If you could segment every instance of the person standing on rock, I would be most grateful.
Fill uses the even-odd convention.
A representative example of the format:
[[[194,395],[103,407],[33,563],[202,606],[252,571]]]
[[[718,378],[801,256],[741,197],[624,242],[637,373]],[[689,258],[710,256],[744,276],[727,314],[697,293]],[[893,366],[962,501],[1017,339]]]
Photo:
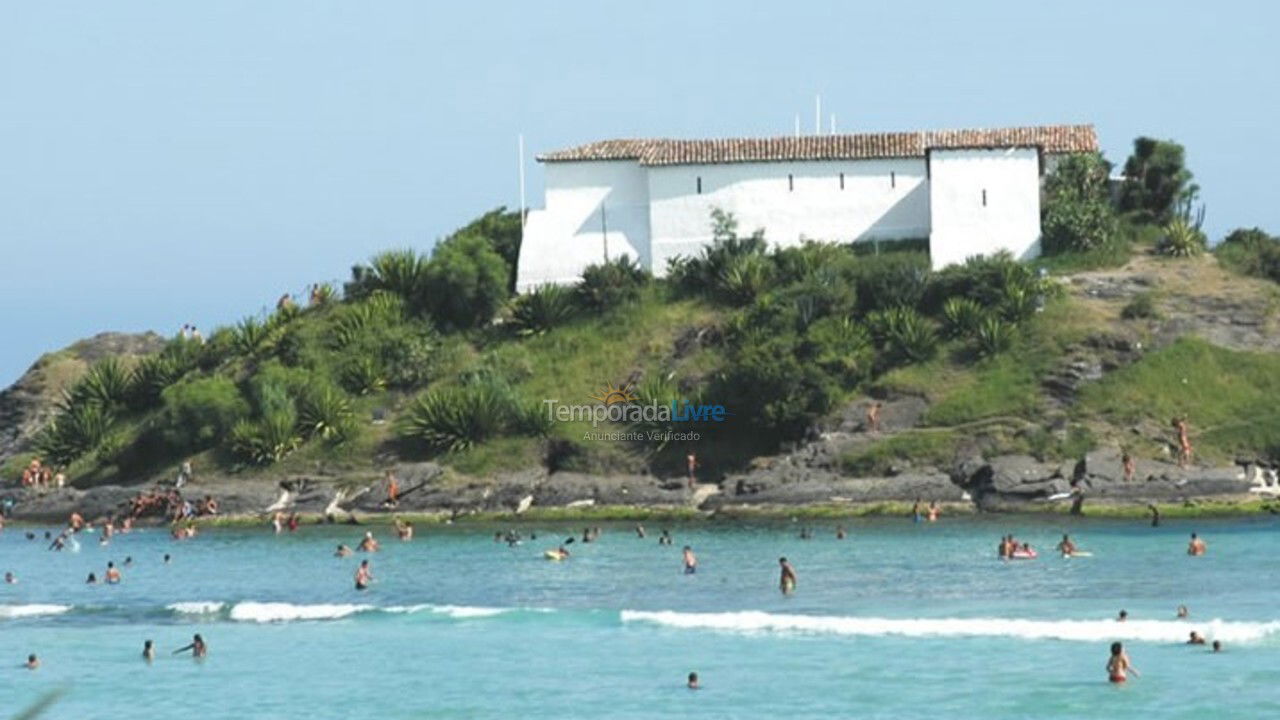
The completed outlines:
[[[695,453],[690,452],[687,456],[687,477],[688,487],[690,490],[694,490],[696,485],[696,472],[698,465],[697,458]]]
[[[871,433],[876,433],[880,432],[880,414],[882,407],[882,402],[876,401],[870,404],[866,411],[866,421],[867,431]]]
[[[396,507],[398,503],[399,491],[399,482],[394,470],[387,470],[385,475],[386,491],[386,499],[385,504],[390,507]]]
[[[1132,482],[1134,478],[1136,470],[1135,462],[1132,456],[1127,450],[1122,453],[1122,464],[1123,478],[1125,482]]]
[[[1172,422],[1178,433],[1179,451],[1179,456],[1178,463],[1180,468],[1185,468],[1190,464],[1192,457],[1192,447],[1189,438],[1189,429],[1186,417],[1175,417]]]

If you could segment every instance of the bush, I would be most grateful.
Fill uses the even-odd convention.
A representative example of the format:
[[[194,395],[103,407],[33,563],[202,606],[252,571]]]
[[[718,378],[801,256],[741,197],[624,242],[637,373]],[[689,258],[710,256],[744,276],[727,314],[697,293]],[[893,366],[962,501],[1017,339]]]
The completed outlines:
[[[38,435],[35,441],[36,448],[46,460],[57,466],[65,466],[91,452],[112,433],[115,422],[115,416],[109,406],[95,402],[83,402],[65,407]]]
[[[371,356],[357,355],[348,358],[341,366],[339,373],[341,383],[345,389],[356,395],[365,395],[379,392],[386,388],[388,381],[385,370],[380,362]]]
[[[250,408],[233,381],[225,377],[216,376],[180,381],[161,392],[162,410],[157,420],[157,426],[163,440],[172,448],[182,451],[198,451],[216,445],[236,423],[249,414]]]
[[[379,290],[398,296],[414,312],[422,312],[431,298],[428,258],[411,249],[397,249],[382,252],[372,258],[368,265],[357,265],[352,268],[352,280],[345,285],[345,297],[356,300],[366,298]]]
[[[740,257],[764,255],[767,245],[762,230],[758,230],[750,236],[744,238],[737,236],[737,219],[731,214],[717,208],[711,210],[712,224],[712,243],[702,249],[697,257],[677,257],[668,261],[668,278],[673,287],[680,293],[708,295],[714,293],[720,282]]]
[[[797,437],[804,433],[816,418],[830,410],[839,394],[839,388],[830,376],[806,355],[807,350],[795,332],[754,331],[734,338],[725,370],[717,379],[712,397],[725,398],[724,404],[740,421],[753,424],[751,429],[772,441]]]
[[[256,421],[244,420],[238,421],[230,431],[228,441],[230,451],[241,459],[256,465],[270,465],[283,459],[301,445],[302,439],[298,432],[296,410],[282,409],[270,413]]]
[[[540,286],[520,296],[512,303],[510,324],[518,336],[540,335],[571,320],[577,311],[574,291],[562,286],[548,284]]]
[[[431,295],[429,302],[432,316],[441,328],[468,329],[488,324],[508,296],[509,272],[504,260],[482,236],[468,235],[454,235],[438,245],[427,268],[427,277]]]
[[[349,399],[338,389],[328,385],[321,385],[309,389],[302,393],[298,401],[298,425],[303,434],[309,438],[316,438],[328,442],[338,442],[348,437],[354,429],[354,416]]]
[[[268,338],[270,334],[270,328],[263,322],[254,317],[246,317],[233,328],[232,345],[236,353],[246,357],[256,357],[261,349],[265,351]]]
[[[472,235],[484,238],[492,249],[502,258],[508,269],[508,291],[513,293],[522,232],[520,211],[507,211],[506,207],[500,207],[488,212],[456,231],[453,235]]]
[[[936,334],[930,322],[913,309],[901,307],[875,312],[868,316],[868,322],[872,329],[872,333],[881,343],[888,360],[893,363],[903,363],[922,362],[931,358],[936,352],[938,343]]]
[[[865,329],[847,317],[828,316],[816,321],[809,326],[804,341],[803,355],[810,358],[825,372],[835,377],[843,384],[852,386],[870,377],[874,364],[874,352],[870,336]]]
[[[1054,255],[1066,252],[1090,252],[1118,243],[1118,222],[1110,202],[1108,181],[1111,166],[1098,153],[1072,155],[1063,159],[1045,181],[1042,214],[1042,249],[1045,255]]]
[[[1178,217],[1165,225],[1163,236],[1156,249],[1162,254],[1172,257],[1185,258],[1198,256],[1205,251],[1207,243],[1204,233],[1196,226],[1189,222],[1184,218]]]
[[[943,330],[946,336],[954,339],[975,334],[979,324],[985,316],[983,309],[974,300],[963,297],[954,297],[946,299],[942,307]]]
[[[95,363],[85,375],[68,391],[69,401],[71,405],[98,404],[111,408],[123,406],[131,396],[133,388],[131,375],[118,358],[109,357]]]
[[[978,324],[975,335],[975,340],[978,354],[983,357],[990,357],[1006,351],[1011,347],[1014,339],[1015,327],[1011,324],[997,317],[988,316],[982,319]]]
[[[868,256],[857,259],[853,269],[856,292],[861,309],[865,312],[895,308],[918,308],[924,298],[931,279],[930,262],[927,253],[903,252]]]
[[[769,287],[773,266],[765,256],[758,254],[748,254],[734,257],[720,272],[713,281],[716,295],[724,301],[733,305],[744,305],[751,302]]]
[[[1122,308],[1121,317],[1125,319],[1136,319],[1155,318],[1159,316],[1155,305],[1153,293],[1145,292],[1136,295]]]
[[[397,431],[402,439],[423,444],[431,451],[459,452],[496,437],[511,434],[539,434],[546,431],[547,425],[538,408],[523,406],[506,386],[497,382],[478,381],[463,386],[432,389],[414,399],[401,417]]]
[[[1268,278],[1276,282],[1280,282],[1280,238],[1272,237],[1258,227],[1248,229],[1237,229],[1228,234],[1215,250],[1215,255],[1223,265],[1237,272],[1258,277]]]
[[[149,407],[158,402],[164,390],[178,381],[190,369],[182,364],[181,360],[169,353],[162,353],[142,358],[133,370],[130,382],[130,405],[135,408]]]
[[[623,256],[611,261],[592,265],[584,270],[581,283],[577,287],[577,296],[584,307],[596,311],[609,310],[638,299],[641,290],[650,280],[649,274],[628,256]]]

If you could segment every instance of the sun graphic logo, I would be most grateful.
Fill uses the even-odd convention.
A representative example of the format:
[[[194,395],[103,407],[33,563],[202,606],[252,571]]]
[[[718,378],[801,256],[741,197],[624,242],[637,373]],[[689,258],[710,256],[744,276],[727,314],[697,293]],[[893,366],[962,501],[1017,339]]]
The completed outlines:
[[[617,404],[627,404],[635,401],[639,398],[633,393],[633,386],[630,384],[615,386],[609,382],[606,386],[590,397],[595,400],[606,406]]]

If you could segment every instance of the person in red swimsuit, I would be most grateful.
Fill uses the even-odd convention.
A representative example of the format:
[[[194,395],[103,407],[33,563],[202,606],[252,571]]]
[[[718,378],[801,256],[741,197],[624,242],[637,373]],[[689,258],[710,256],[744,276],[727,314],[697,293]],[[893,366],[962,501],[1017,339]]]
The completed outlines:
[[[1124,651],[1121,642],[1113,642],[1111,646],[1111,654],[1106,666],[1110,683],[1123,683],[1127,681],[1127,673],[1131,672],[1136,676],[1140,676],[1139,672],[1132,664],[1130,659]]]

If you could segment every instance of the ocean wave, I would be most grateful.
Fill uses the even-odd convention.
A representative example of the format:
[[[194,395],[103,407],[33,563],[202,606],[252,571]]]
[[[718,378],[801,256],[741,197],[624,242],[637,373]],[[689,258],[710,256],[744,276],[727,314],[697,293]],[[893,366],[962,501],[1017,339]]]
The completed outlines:
[[[366,604],[296,604],[284,602],[243,601],[236,603],[213,601],[189,601],[167,604],[166,609],[175,614],[186,616],[212,616],[233,621],[265,623],[278,622],[336,620],[362,614],[379,614],[402,615],[423,614],[461,620],[487,618],[518,612],[550,612],[544,609],[422,604],[395,606],[378,606]]]
[[[166,609],[178,614],[187,615],[211,615],[218,614],[226,607],[226,603],[215,601],[190,601],[188,602],[178,602],[167,605]]]
[[[332,620],[344,618],[357,613],[374,610],[374,606],[363,604],[323,604],[301,605],[279,602],[262,602],[246,601],[237,603],[230,609],[229,618],[234,621],[257,622],[261,623],[306,620]]]
[[[9,619],[54,615],[58,615],[71,611],[73,606],[54,604],[27,604],[25,605],[0,605],[0,618]]]
[[[759,611],[704,613],[623,610],[620,615],[623,623],[645,623],[668,627],[744,633],[798,633],[873,636],[894,635],[912,637],[1009,637],[1031,640],[1046,639],[1093,642],[1120,640],[1155,642],[1185,642],[1191,630],[1196,630],[1210,640],[1238,643],[1254,642],[1280,632],[1280,621],[1257,622],[1213,620],[1200,622],[1180,621],[1130,620],[1122,623],[1114,620],[1042,620],[1007,618],[895,618],[775,614]]]

